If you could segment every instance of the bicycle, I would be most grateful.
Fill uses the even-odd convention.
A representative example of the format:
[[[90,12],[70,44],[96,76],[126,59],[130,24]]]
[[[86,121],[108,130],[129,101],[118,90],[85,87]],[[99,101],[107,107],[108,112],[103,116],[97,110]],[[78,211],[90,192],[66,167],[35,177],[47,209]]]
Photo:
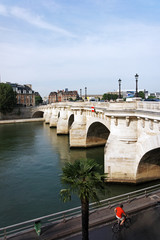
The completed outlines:
[[[112,230],[114,233],[118,233],[116,232],[121,231],[125,226],[125,228],[129,228],[131,224],[131,218],[127,217],[125,217],[125,221],[124,221],[123,225],[120,225],[121,222],[118,218],[117,221],[113,224],[112,229]]]

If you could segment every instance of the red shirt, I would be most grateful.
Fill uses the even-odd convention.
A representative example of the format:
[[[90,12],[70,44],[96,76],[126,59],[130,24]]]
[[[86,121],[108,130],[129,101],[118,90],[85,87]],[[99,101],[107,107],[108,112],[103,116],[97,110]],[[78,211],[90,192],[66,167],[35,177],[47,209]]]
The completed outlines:
[[[116,208],[116,213],[117,217],[122,218],[122,214],[126,215],[125,214],[125,213],[123,209],[119,207]]]

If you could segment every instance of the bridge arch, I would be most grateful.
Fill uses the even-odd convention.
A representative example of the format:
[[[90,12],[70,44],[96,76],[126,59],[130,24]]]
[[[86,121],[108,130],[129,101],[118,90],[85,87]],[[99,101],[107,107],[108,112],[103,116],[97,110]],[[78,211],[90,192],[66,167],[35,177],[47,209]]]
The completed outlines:
[[[160,148],[156,148],[148,152],[144,155],[140,161],[139,166],[138,164],[137,175],[137,182],[141,181],[140,182],[153,180],[160,179]]]
[[[156,135],[158,136],[152,136],[150,137],[141,144],[142,152],[140,160],[137,167],[136,178],[136,182],[141,182],[153,180],[160,179],[160,135]]]
[[[69,116],[68,123],[68,129],[70,129],[74,121],[74,114],[72,114]]]
[[[38,111],[34,112],[34,114],[32,116],[32,118],[43,118],[44,114],[44,112],[42,111]]]
[[[88,127],[88,128],[86,140],[86,143],[87,147],[92,146],[105,146],[105,145],[110,133],[109,129],[102,123],[98,121],[94,122]]]

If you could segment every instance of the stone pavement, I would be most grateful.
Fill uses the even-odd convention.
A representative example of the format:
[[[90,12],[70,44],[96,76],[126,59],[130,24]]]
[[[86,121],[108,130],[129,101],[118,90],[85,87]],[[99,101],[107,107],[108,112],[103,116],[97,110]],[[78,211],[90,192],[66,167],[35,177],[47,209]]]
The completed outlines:
[[[44,240],[50,240],[63,239],[67,236],[77,233],[81,231],[81,217],[75,217],[71,219],[70,219],[65,222],[61,222],[57,224],[49,225],[51,226],[43,227],[42,230],[41,235],[38,237],[34,229],[30,231],[14,236],[10,237],[7,237],[7,239],[12,240],[37,240],[35,239]],[[131,215],[146,208],[152,207],[159,203],[160,203],[160,191],[153,193],[146,197],[142,197],[137,199],[131,200],[131,202],[123,203],[125,212]],[[106,207],[98,209],[91,213],[90,212],[89,222],[90,228],[109,222],[115,221],[114,206],[111,207]],[[118,205],[117,203],[116,206]]]

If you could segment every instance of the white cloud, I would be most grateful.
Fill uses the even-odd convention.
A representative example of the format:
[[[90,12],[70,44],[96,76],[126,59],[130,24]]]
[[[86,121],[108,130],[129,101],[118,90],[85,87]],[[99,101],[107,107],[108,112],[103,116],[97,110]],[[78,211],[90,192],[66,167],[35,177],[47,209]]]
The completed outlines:
[[[63,7],[53,0],[46,0],[48,1],[44,1],[42,2],[42,6],[44,6],[47,10],[52,12],[56,12],[62,9]]]
[[[8,15],[6,7],[4,5],[0,4],[0,15],[5,16],[7,16]]]
[[[12,7],[8,8],[4,5],[0,5],[0,15],[7,16],[13,16],[22,20],[38,28],[48,30],[59,34],[63,36],[75,38],[73,37],[77,37],[76,36],[70,32],[60,27],[58,27],[45,21],[42,17],[42,16],[32,14],[29,10],[23,8],[17,7]]]
[[[73,37],[73,34],[63,29],[50,24],[46,22],[38,15],[32,15],[28,10],[21,8],[17,7],[13,7],[11,10],[11,14],[16,17],[21,19],[31,24],[32,25],[36,26],[36,27],[48,30],[53,31],[66,36]]]

